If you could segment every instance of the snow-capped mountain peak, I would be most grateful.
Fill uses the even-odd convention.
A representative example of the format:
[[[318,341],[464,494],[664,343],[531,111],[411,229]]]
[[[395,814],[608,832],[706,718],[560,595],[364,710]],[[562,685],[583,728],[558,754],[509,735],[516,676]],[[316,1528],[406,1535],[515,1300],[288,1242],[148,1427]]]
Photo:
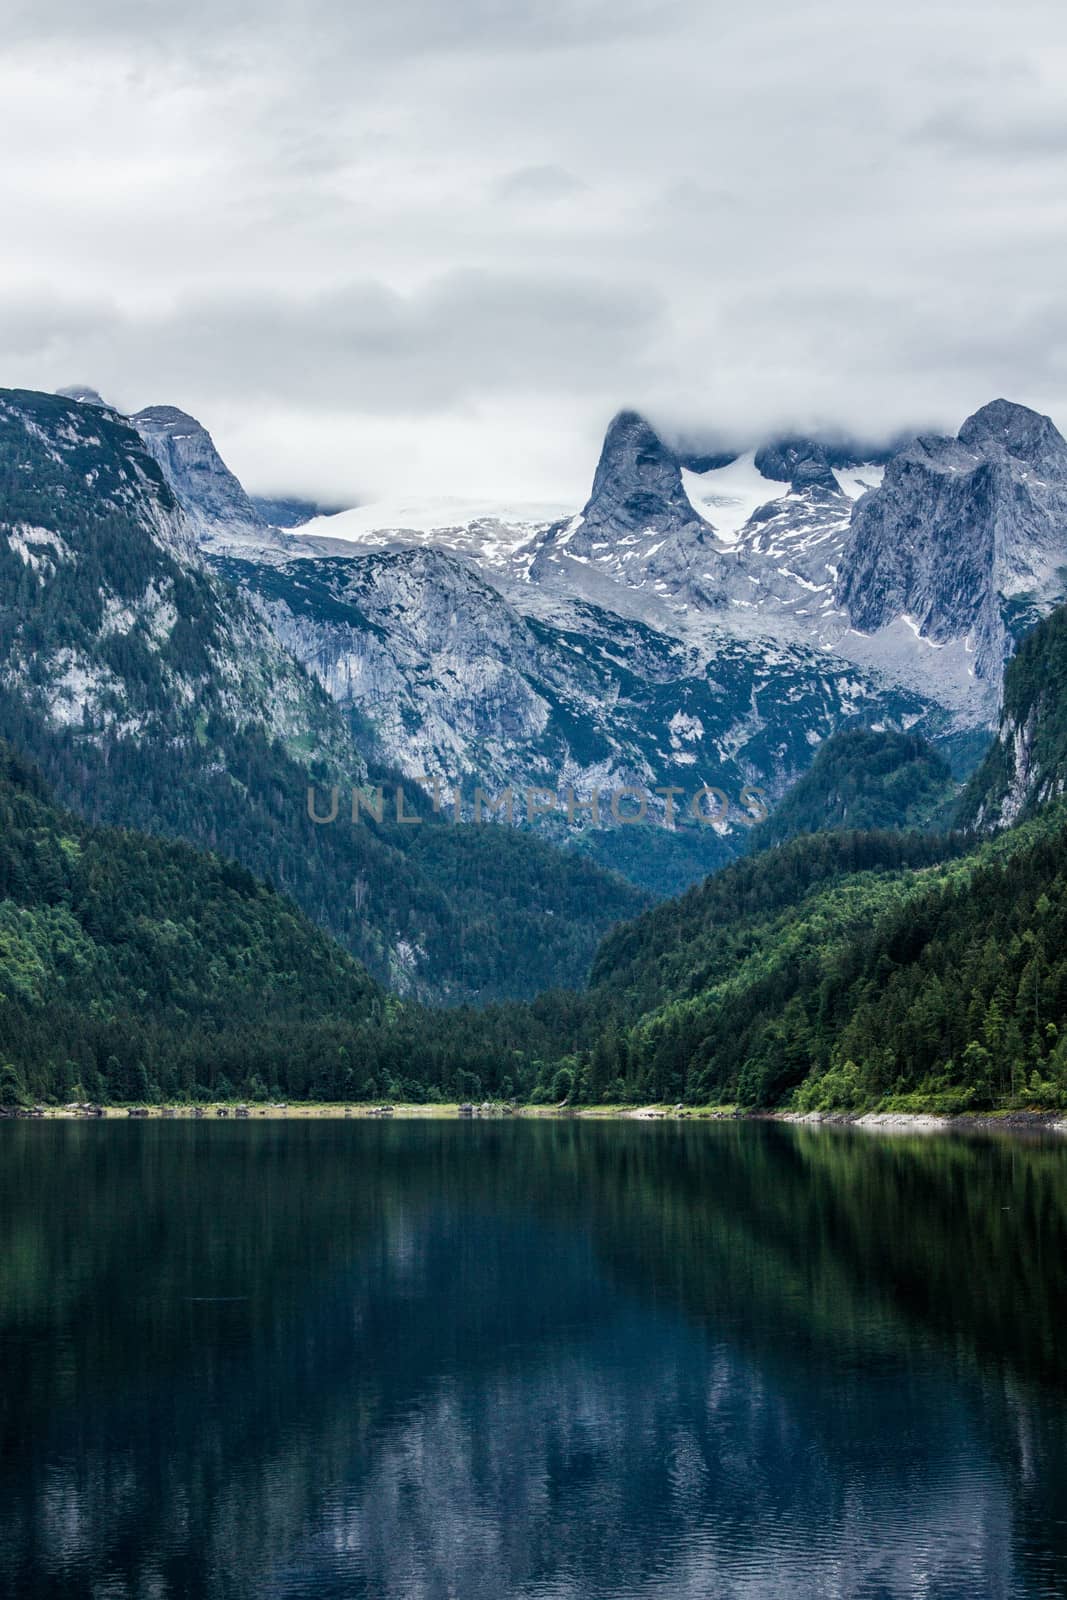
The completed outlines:
[[[336,698],[362,717],[378,758],[409,773],[481,773],[501,784],[562,774],[578,788],[685,771],[734,795],[750,780],[779,794],[829,732],[855,718],[954,738],[990,726],[1012,626],[1054,603],[1067,557],[1067,446],[1046,417],[997,400],[968,419],[954,439],[924,436],[887,451],[795,434],[704,457],[673,444],[636,411],[621,411],[608,427],[585,506],[505,505],[486,499],[391,497],[281,531],[271,526],[222,461],[205,429],[182,411],[154,406],[132,419],[217,563],[252,596],[288,645]]]

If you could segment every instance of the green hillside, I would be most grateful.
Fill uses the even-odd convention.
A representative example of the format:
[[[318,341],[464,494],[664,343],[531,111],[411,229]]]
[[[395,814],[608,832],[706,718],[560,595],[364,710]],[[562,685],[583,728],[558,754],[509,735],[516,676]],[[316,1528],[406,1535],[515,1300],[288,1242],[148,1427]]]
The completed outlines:
[[[753,828],[748,843],[753,852],[806,833],[842,828],[855,830],[924,828],[947,823],[955,793],[951,770],[942,756],[919,735],[867,729],[852,729],[839,732],[821,744],[811,767],[793,786],[764,821]]]
[[[258,882],[244,867],[179,843],[86,824],[51,804],[38,773],[5,748],[0,751],[0,1092],[8,1102],[27,1096],[64,1100],[73,1096],[127,1100],[190,1096],[210,1083],[216,1091],[265,1087],[270,1067],[307,1026],[330,1016],[354,1030],[382,1019],[388,1003],[381,989],[333,939],[310,923],[291,901]],[[272,1053],[262,1049],[267,1036],[276,1041]]]

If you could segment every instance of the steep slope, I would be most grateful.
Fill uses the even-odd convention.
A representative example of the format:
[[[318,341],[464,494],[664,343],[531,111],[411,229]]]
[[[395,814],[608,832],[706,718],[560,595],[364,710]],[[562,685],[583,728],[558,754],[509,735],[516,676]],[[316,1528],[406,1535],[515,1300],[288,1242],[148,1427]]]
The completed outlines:
[[[0,391],[0,563],[4,684],[24,686],[29,700],[55,728],[76,728],[85,738],[166,732],[171,739],[189,735],[215,713],[237,726],[260,725],[271,738],[315,746],[350,763],[353,754],[331,706],[248,606],[225,591],[199,563],[195,533],[153,459],[124,420],[110,410],[25,391]]]
[[[275,563],[224,558],[217,569],[257,601],[279,636],[340,703],[356,712],[369,750],[412,777],[424,773],[453,789],[478,784],[493,793],[545,785],[558,797],[545,826],[657,892],[672,892],[724,862],[743,840],[752,821],[809,761],[812,747],[842,725],[865,718],[916,720],[926,709],[916,696],[875,694],[849,666],[788,645],[752,649],[722,630],[691,644],[600,606],[578,601],[546,618],[523,613],[468,566],[437,550],[413,549]],[[571,787],[582,800],[598,795],[600,829],[561,829]],[[617,822],[612,796],[635,786],[648,797],[648,827]],[[676,789],[675,827],[666,827],[666,788]],[[719,793],[698,799],[706,785]]]
[[[575,997],[560,1028],[547,1006],[530,1008],[536,1056],[525,1065],[544,1095],[596,1100],[721,1100],[807,1111],[882,1109],[955,1111],[1006,1106],[1067,1107],[1067,816],[1062,800],[1065,751],[1062,706],[1067,647],[1066,607],[1038,626],[1009,665],[1002,738],[971,786],[966,822],[998,815],[989,798],[1008,794],[1031,818],[978,845],[973,835],[844,830],[811,834],[759,851],[609,935],[597,956],[586,995]],[[812,813],[886,805],[887,790],[855,771],[861,749],[892,778],[917,767],[918,786],[935,798],[945,770],[903,741],[876,742],[866,733],[829,742],[806,787]],[[461,1034],[452,1046],[458,1061],[472,1041]],[[503,1037],[516,1025],[505,1015],[495,1025]],[[1018,772],[1013,764],[1022,737],[1025,759]]]
[[[956,439],[925,437],[917,440],[890,462],[881,488],[857,504],[836,587],[836,596],[855,628],[870,634],[904,618],[934,648],[964,641],[978,678],[999,681],[1014,635],[1064,593],[1064,565],[1067,560],[1067,444],[1048,418],[1019,405],[997,399],[966,420]]]
[[[787,639],[848,659],[873,684],[906,686],[944,708],[958,731],[990,725],[995,718],[1003,663],[1016,637],[1064,594],[1067,539],[1067,447],[1048,419],[1007,401],[996,401],[965,421],[956,440],[926,437],[881,450],[801,438],[774,440],[724,463],[687,462],[647,425],[627,413],[609,429],[593,495],[581,516],[543,531],[523,558],[529,581],[555,592],[595,592],[603,605],[606,583],[624,588],[651,623],[690,632],[711,621],[741,637]]]
[[[307,1031],[334,1017],[371,1031],[384,1015],[385,997],[361,966],[287,901],[236,864],[176,842],[89,825],[51,804],[38,773],[0,745],[0,1013],[2,1020],[0,1106],[32,1098],[171,1099],[239,1084],[264,1090],[278,1081],[259,1076],[267,1065],[260,1046],[265,1035],[295,1051],[290,1070],[311,1075],[318,1063],[305,1057]]]
[[[613,419],[607,431],[588,500],[581,517],[582,542],[592,546],[599,537],[649,530],[664,534],[690,528],[698,535],[704,528],[684,490],[678,458],[646,420],[634,411],[623,411]]]
[[[287,651],[253,607],[203,566],[194,533],[155,460],[126,421],[108,409],[33,393],[0,391],[0,730],[41,765],[60,799],[94,820],[138,826],[219,848],[287,891],[382,978],[416,993],[450,1000],[522,992],[582,970],[606,927],[644,903],[642,896],[584,862],[546,861],[547,847],[523,838],[435,826],[432,840],[415,848],[416,828],[382,821],[315,826],[306,809],[309,781],[347,791],[368,776],[344,715]],[[523,961],[495,935],[494,909],[536,953]],[[457,851],[467,854],[469,890],[455,870]]]
[[[198,506],[200,538],[257,604],[280,636],[355,719],[379,763],[456,784],[469,776],[500,787],[554,781],[583,795],[637,782],[651,788],[698,780],[730,798],[725,824],[702,844],[660,840],[643,854],[618,837],[581,832],[580,843],[661,893],[743,847],[751,815],[740,795],[754,785],[776,801],[806,769],[820,743],[841,727],[919,732],[949,755],[956,772],[970,772],[996,716],[1001,663],[1015,633],[1055,600],[1058,585],[1064,446],[1050,423],[1021,407],[998,401],[967,420],[956,439],[882,447],[788,435],[742,453],[699,454],[671,443],[635,412],[620,412],[607,431],[589,498],[580,515],[539,522],[445,506],[401,514],[372,506],[308,523],[297,535],[254,530],[206,433],[180,413],[153,442],[178,497]],[[176,433],[195,457],[189,470],[171,454]],[[193,469],[203,460],[213,500]]]
[[[741,454],[698,458],[674,448],[636,413],[620,413],[607,431],[589,500],[579,516],[544,531],[529,567],[530,580],[551,587],[565,582],[582,587],[582,564],[598,579],[609,578],[680,619],[692,620],[692,610],[727,618],[736,632],[757,632],[773,619],[777,633],[792,612],[801,620],[790,636],[819,640],[820,612],[832,603],[832,581],[827,572],[843,542],[855,497],[881,480],[883,454],[842,443],[836,446],[797,437],[775,440]]]
[[[490,1040],[533,1097],[580,1102],[705,1102],[815,1110],[980,1110],[1004,1105],[1067,1108],[1067,815],[1055,808],[1047,815],[976,849],[966,837],[844,831],[804,837],[731,865],[677,901],[663,905],[608,937],[595,963],[589,992],[518,1010],[446,1019],[436,1043],[446,1077],[491,1059]]]
[[[754,827],[749,837],[751,851],[781,844],[798,835],[832,829],[912,829],[946,823],[957,795],[950,768],[940,754],[918,735],[861,729],[838,732],[821,745],[809,770],[789,790],[767,819]]]
[[[620,997],[621,1036],[633,1091],[651,1098],[735,1099],[746,1105],[777,1106],[795,1092],[798,1109],[847,1109],[916,1103],[947,1110],[1026,1102],[1053,1107],[1067,1104],[1067,959],[1067,819],[1058,813],[961,858],[923,869],[915,851],[935,843],[897,835],[907,870],[893,872],[875,858],[876,872],[840,874],[778,915],[727,907],[725,928],[710,924],[658,952],[638,939],[626,962],[653,1003],[632,1024],[626,1021],[627,994]],[[840,834],[803,839],[753,859],[753,870],[793,877],[796,863],[831,840],[871,853],[893,836]],[[611,968],[615,939],[596,968],[603,981],[617,983],[623,972]],[[718,892],[728,891],[729,868]]]
[[[577,516],[536,520],[442,508],[437,517],[425,508],[410,522],[379,523],[375,506],[308,525],[307,553],[333,535],[381,548],[430,544],[471,560],[521,613],[552,620],[576,602],[592,604],[690,642],[722,630],[756,650],[788,642],[851,664],[873,695],[905,690],[936,710],[925,730],[940,739],[990,727],[995,722],[1003,661],[1024,629],[1063,597],[1067,447],[1049,420],[1002,399],[968,418],[955,440],[926,437],[879,447],[844,440],[780,437],[733,456],[723,452],[702,456],[670,443],[636,412],[620,412],[607,431],[587,504]]]
[[[201,543],[216,546],[253,544],[282,546],[283,541],[220,456],[208,431],[193,417],[173,406],[150,406],[129,418],[150,452],[192,524]]]
[[[959,825],[986,829],[1015,822],[1062,795],[1067,787],[1067,607],[1061,607],[1038,624],[1023,640],[1006,670],[1003,708],[996,740],[962,796],[959,811]]]

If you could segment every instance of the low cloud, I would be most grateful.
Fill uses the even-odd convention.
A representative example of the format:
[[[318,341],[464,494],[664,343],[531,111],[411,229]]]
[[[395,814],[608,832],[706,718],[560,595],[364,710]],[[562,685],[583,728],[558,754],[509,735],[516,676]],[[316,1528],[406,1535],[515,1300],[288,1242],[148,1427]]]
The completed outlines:
[[[14,6],[0,76],[8,122],[19,129],[19,155],[0,170],[6,248],[0,266],[0,382],[45,387],[89,381],[126,406],[172,401],[200,414],[253,485],[345,494],[398,477],[413,491],[496,488],[576,502],[585,493],[603,428],[615,408],[635,404],[686,435],[731,436],[819,422],[870,435],[932,424],[948,427],[1001,391],[1067,419],[1067,342],[1061,332],[1067,13],[1042,0],[1010,8],[979,0],[963,20],[912,1],[863,16],[840,0],[813,8],[772,0],[747,10],[695,0],[550,0],[546,5],[405,0],[381,9],[314,0],[297,15],[281,0],[239,0],[224,9],[147,0]]]

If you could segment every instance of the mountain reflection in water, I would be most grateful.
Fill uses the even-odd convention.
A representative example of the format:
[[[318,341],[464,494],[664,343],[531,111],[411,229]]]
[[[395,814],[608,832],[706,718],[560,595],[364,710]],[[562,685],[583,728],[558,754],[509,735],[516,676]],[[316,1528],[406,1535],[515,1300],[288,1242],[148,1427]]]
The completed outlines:
[[[1067,1592],[1067,1145],[942,1138],[878,1139],[859,1133],[745,1123],[248,1122],[14,1123],[0,1128],[0,1589],[8,1596],[373,1597],[377,1600],[620,1600],[722,1597],[1058,1596]]]

